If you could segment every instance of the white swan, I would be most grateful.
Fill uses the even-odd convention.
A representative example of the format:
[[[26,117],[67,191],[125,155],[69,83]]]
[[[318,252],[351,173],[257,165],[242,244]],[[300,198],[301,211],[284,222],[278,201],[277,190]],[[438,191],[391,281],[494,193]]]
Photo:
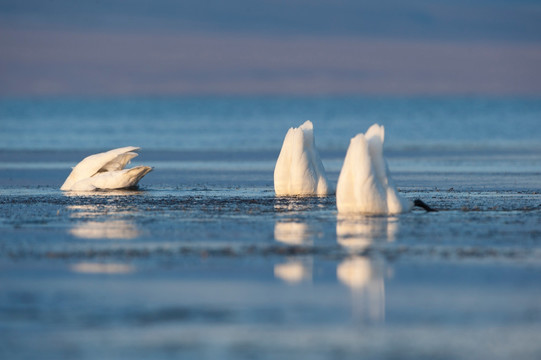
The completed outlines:
[[[139,155],[135,152],[141,148],[135,147],[124,147],[105,152],[88,156],[75,166],[70,174],[62,186],[60,190],[89,191],[100,189],[119,189],[131,187],[136,185],[140,179],[153,169],[147,166],[139,166],[129,169],[124,169],[131,159]]]
[[[414,203],[400,196],[393,183],[385,160],[383,156],[384,127],[374,123],[365,134],[360,133],[351,139],[350,143],[338,181],[336,193],[337,208],[339,212],[344,213],[389,214],[395,214],[411,210]]]
[[[280,196],[287,195],[325,195],[333,193],[333,189],[329,185],[323,165],[316,147],[313,132],[313,125],[311,121],[307,121],[298,128],[290,128],[287,133],[284,140],[281,151],[276,164],[274,174],[274,186],[276,195]]]

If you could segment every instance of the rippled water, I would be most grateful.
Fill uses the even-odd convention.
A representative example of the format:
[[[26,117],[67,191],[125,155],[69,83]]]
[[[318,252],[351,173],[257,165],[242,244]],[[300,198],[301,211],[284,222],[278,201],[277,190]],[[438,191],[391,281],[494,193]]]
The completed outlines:
[[[98,100],[3,101],[0,106],[0,233],[0,358],[63,358],[96,359],[129,358],[220,358],[243,359],[299,358],[534,359],[541,357],[541,199],[540,102],[532,99],[157,99],[147,100]],[[349,138],[377,120],[387,129],[386,157],[401,193],[410,199],[421,198],[440,212],[430,214],[419,210],[393,217],[367,216],[344,217],[337,214],[334,197],[274,197],[272,182],[273,167],[286,129],[307,119],[314,120],[317,140],[331,181],[336,182]],[[66,193],[57,190],[72,166],[90,151],[131,144],[145,147],[134,163],[154,166],[137,191]]]

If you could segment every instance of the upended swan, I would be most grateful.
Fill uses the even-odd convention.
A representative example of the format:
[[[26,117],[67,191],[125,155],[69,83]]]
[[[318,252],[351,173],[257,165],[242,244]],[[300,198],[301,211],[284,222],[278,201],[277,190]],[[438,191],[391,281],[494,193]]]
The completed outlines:
[[[331,194],[335,191],[330,186],[320,157],[315,145],[312,122],[308,120],[297,128],[290,128],[285,137],[274,171],[274,187],[276,195],[280,196],[295,195],[324,195]]]
[[[379,215],[388,214],[395,214],[410,211],[413,206],[419,206],[428,211],[435,211],[420,200],[411,201],[402,197],[396,189],[392,180],[385,160],[383,156],[384,127],[374,123],[365,134],[360,133],[352,138],[339,176],[336,193],[337,208],[340,213],[359,213]]]
[[[65,181],[60,190],[89,191],[100,189],[109,190],[127,188],[135,186],[146,174],[152,171],[152,167],[144,166],[137,166],[126,170],[125,167],[132,159],[138,155],[135,151],[139,150],[139,147],[130,146],[111,150],[106,152],[95,154],[87,157],[77,164]]]

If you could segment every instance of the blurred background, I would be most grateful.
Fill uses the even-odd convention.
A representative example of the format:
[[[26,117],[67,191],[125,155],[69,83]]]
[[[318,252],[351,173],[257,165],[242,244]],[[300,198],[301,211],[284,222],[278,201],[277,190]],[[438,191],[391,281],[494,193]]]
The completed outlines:
[[[6,150],[43,149],[95,151],[135,144],[149,150],[253,150],[268,151],[264,158],[274,161],[286,130],[309,119],[314,122],[317,142],[324,156],[341,161],[350,138],[376,122],[386,126],[386,149],[402,151],[406,149],[518,149],[539,150],[541,107],[541,3],[534,0],[486,0],[468,1],[420,0],[404,1],[238,0],[75,1],[67,0],[0,0],[0,148]]]
[[[61,0],[0,0],[0,97],[36,96],[185,95],[337,95],[350,94],[375,95],[541,95],[541,2],[533,0],[413,0],[409,1],[321,0],[228,0],[154,0],[103,0],[83,1]]]

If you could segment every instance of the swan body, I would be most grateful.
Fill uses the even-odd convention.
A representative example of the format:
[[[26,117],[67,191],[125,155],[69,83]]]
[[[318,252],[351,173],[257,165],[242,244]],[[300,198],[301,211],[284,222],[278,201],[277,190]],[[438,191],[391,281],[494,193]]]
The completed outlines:
[[[313,125],[311,121],[307,121],[298,128],[290,128],[286,135],[275,167],[274,176],[274,186],[276,195],[280,196],[295,195],[325,195],[333,193],[333,189],[329,185],[323,165],[316,147],[313,132]]]
[[[105,152],[88,156],[76,165],[61,187],[61,190],[88,191],[99,189],[120,189],[134,186],[153,168],[146,166],[138,166],[128,169],[124,169],[131,159],[139,155],[135,152],[141,148],[135,147],[124,147]]]
[[[395,214],[411,210],[413,203],[399,195],[390,176],[386,162],[383,156],[384,127],[374,123],[365,134],[361,133],[352,138],[339,176],[336,193],[338,212],[343,213],[388,214]]]

